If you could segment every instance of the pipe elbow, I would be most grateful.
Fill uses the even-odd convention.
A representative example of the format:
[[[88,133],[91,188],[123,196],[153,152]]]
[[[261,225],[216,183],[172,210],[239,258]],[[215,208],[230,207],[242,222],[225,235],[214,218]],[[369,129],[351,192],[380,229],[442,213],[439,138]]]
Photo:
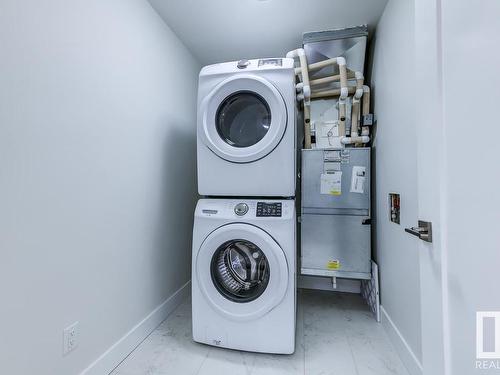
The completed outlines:
[[[361,136],[349,137],[342,137],[341,139],[341,143],[345,145],[347,145],[357,143],[361,143],[365,144],[370,142],[370,137],[365,135]]]
[[[347,99],[348,95],[348,88],[346,87],[341,87],[340,92],[340,99],[344,100]]]
[[[358,88],[360,89],[356,89],[354,96],[354,98],[358,100],[363,96],[363,92],[364,92],[362,88]]]
[[[300,56],[304,56],[305,54],[305,53],[302,47],[298,49],[287,52],[286,57],[289,58],[295,58]]]
[[[300,82],[296,84],[296,92],[300,92],[303,91],[304,83],[302,82]]]
[[[346,59],[344,57],[340,56],[336,58],[337,63],[340,67],[340,65],[344,65],[345,67],[346,63]]]
[[[370,93],[370,91],[371,91],[369,86],[365,85],[363,85],[363,92],[366,93]]]
[[[364,76],[362,72],[358,71],[356,71],[355,74],[355,79],[358,80],[364,80]]]

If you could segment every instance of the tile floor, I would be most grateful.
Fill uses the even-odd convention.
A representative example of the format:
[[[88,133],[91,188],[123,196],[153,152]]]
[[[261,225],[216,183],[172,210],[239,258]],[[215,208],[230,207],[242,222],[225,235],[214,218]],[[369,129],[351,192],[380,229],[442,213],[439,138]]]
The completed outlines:
[[[183,303],[141,344],[113,371],[111,375],[282,375],[408,375],[408,374],[392,346],[382,326],[374,320],[360,295],[303,290],[299,292],[298,301],[296,352],[292,355],[278,355],[251,353],[212,347],[193,342],[191,336],[191,311],[190,300]]]

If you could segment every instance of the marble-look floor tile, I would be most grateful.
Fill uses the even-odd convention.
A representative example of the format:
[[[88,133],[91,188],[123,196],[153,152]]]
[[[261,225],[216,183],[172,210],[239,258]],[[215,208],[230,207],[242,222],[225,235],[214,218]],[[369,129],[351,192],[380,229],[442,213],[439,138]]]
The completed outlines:
[[[191,305],[189,300],[182,304],[140,345],[113,371],[112,375],[271,375],[408,375],[382,326],[376,322],[362,299],[359,295],[313,291],[299,291],[298,296],[296,338],[296,349],[294,355],[280,355],[244,352],[213,347],[192,342]]]

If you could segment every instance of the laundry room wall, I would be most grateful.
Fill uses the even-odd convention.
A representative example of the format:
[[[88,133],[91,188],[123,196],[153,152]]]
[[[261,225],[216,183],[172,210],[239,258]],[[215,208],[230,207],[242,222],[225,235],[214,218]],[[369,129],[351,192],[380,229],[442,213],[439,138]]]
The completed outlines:
[[[190,278],[190,263],[192,219],[196,197],[195,132],[197,76],[201,66],[145,0],[28,1],[4,0],[0,4],[0,223],[0,361],[3,374],[78,374],[99,358],[88,373],[104,373],[125,356],[168,312],[189,289],[184,287]],[[78,321],[77,349],[63,357],[63,328]]]
[[[414,66],[414,0],[389,0],[379,22],[371,45],[370,58],[372,67],[370,72],[374,103],[374,112],[377,118],[377,123],[373,146],[373,155],[375,175],[374,198],[374,256],[379,266],[381,289],[381,303],[384,309],[382,318],[403,360],[412,374],[419,374],[422,359],[421,346],[419,258],[417,249],[418,240],[404,232],[405,227],[414,226],[418,218],[417,183],[417,150],[415,121]],[[389,193],[401,194],[401,212],[400,225],[389,221]]]

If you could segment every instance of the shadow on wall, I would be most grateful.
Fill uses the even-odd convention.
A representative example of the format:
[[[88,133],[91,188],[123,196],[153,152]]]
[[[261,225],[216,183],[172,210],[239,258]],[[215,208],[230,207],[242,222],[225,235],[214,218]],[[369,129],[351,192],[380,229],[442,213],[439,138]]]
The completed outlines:
[[[176,123],[175,127],[167,124],[168,129],[164,135],[164,139],[161,182],[161,198],[158,212],[159,216],[156,221],[157,225],[155,229],[155,245],[164,250],[160,253],[161,259],[155,260],[154,268],[163,276],[163,285],[180,286],[191,279],[191,251],[194,211],[197,199],[196,150],[196,135],[192,130],[193,124],[181,124]],[[165,291],[170,294],[176,290]]]

